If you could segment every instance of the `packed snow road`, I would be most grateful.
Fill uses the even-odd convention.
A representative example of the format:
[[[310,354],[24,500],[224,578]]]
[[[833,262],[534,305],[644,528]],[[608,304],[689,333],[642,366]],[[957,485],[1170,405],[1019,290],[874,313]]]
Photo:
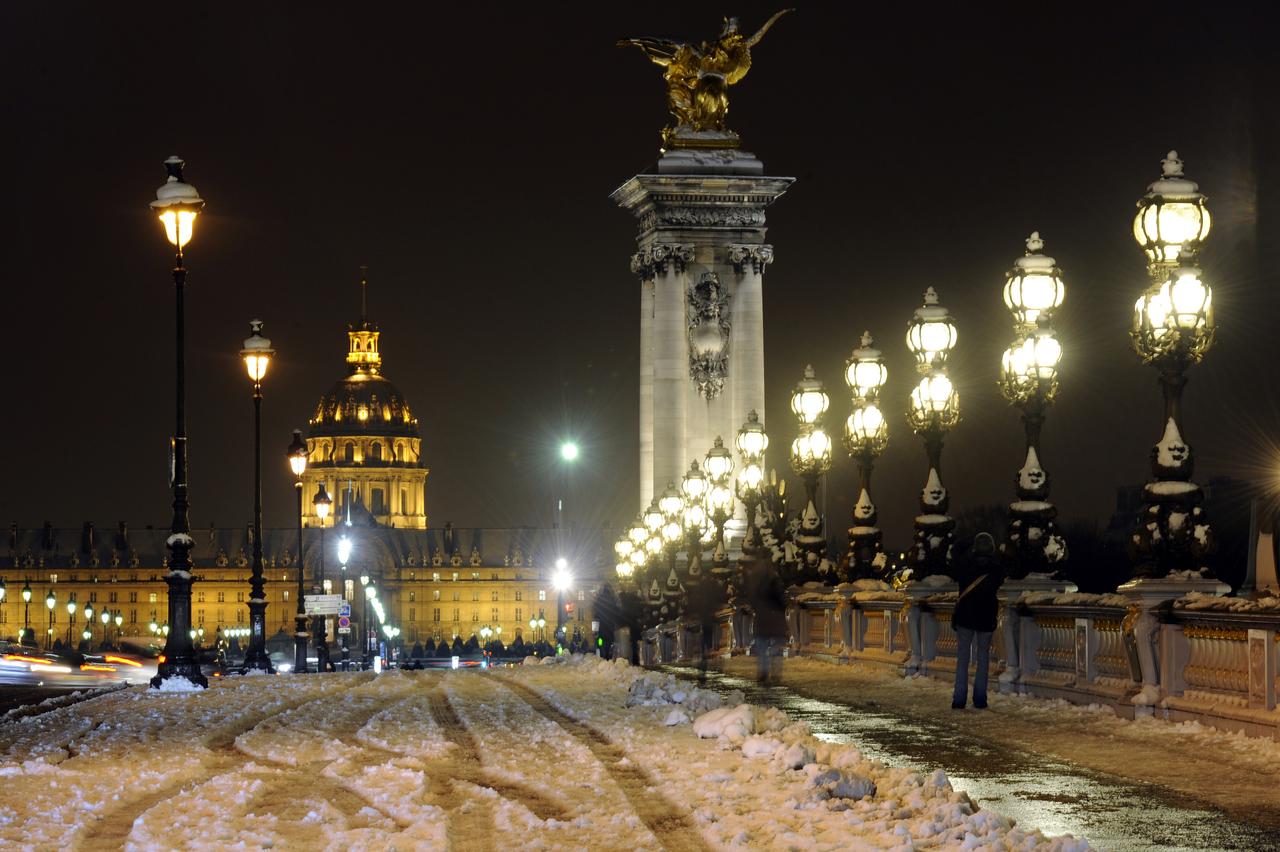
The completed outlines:
[[[874,668],[804,660],[786,661],[781,686],[760,687],[753,681],[754,662],[737,658],[708,672],[708,686],[742,690],[748,702],[780,708],[794,719],[806,721],[821,740],[857,743],[866,754],[887,762],[939,767],[981,804],[1050,833],[1070,832],[1108,850],[1280,849],[1280,743],[1216,731],[1195,724],[1173,725],[1159,720],[1125,721],[1106,711],[1020,697],[993,696],[989,711],[951,711],[949,685],[926,678],[903,679]],[[696,669],[670,668],[684,678],[697,678]]]
[[[431,671],[230,678],[203,692],[155,693],[136,686],[0,724],[0,774],[11,793],[0,800],[0,847],[92,849],[574,849],[621,848],[638,850],[948,848],[1084,850],[1088,844],[1070,837],[1051,838],[974,803],[933,766],[899,767],[874,759],[853,744],[825,742],[779,710],[742,704],[742,697],[692,688],[671,676],[580,657],[488,673]]]

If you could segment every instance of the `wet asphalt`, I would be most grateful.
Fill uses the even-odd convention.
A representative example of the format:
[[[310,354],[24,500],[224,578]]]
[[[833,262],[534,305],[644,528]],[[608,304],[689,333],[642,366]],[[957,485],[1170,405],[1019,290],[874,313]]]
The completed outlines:
[[[723,691],[741,689],[749,703],[774,706],[809,724],[816,738],[826,741],[855,744],[867,755],[891,764],[943,770],[956,788],[966,790],[975,801],[1016,820],[1020,826],[1039,829],[1049,836],[1067,833],[1084,838],[1101,850],[1280,850],[1280,811],[1247,821],[1169,788],[1077,766],[1036,752],[970,735],[951,727],[926,724],[928,717],[914,717],[871,702],[836,703],[811,697],[781,685],[765,686],[736,675],[713,670],[707,672],[707,685]],[[697,679],[697,669],[666,666],[665,670],[684,678]]]

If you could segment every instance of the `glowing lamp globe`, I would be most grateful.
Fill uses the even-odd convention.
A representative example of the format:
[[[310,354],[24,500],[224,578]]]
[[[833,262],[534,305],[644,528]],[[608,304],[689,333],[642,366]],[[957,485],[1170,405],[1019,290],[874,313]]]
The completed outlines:
[[[295,477],[302,478],[307,466],[307,447],[301,436],[301,430],[294,430],[292,440],[287,450],[287,455],[290,467]]]
[[[1044,243],[1038,232],[1033,232],[1026,242],[1026,254],[1015,261],[1014,269],[1009,272],[1004,290],[1004,301],[1018,325],[1031,326],[1036,324],[1041,315],[1049,315],[1053,310],[1061,305],[1065,297],[1065,286],[1054,259],[1042,254]]]
[[[1162,163],[1162,177],[1148,186],[1148,191],[1137,203],[1137,211],[1133,224],[1133,235],[1153,266],[1170,265],[1178,262],[1187,254],[1194,253],[1210,232],[1211,222],[1205,196],[1198,191],[1198,185],[1183,175],[1183,164],[1175,151],[1169,151]]]
[[[731,452],[724,446],[722,438],[718,435],[714,441],[713,446],[706,455],[703,462],[703,467],[708,478],[713,482],[724,482],[733,471],[733,460]]]
[[[701,504],[709,485],[707,478],[695,459],[691,464],[689,471],[685,475],[681,484],[681,490],[686,505]]]
[[[350,539],[344,535],[339,540],[337,552],[339,562],[345,565],[349,560],[352,549],[352,543]]]
[[[793,442],[791,448],[791,458],[793,466],[798,473],[811,472],[824,472],[830,468],[832,445],[830,437],[823,429],[815,427],[800,434]]]
[[[746,465],[741,469],[738,475],[738,483],[742,491],[749,493],[757,491],[759,489],[764,478],[764,472],[762,466],[753,462]]]
[[[205,203],[194,187],[183,180],[184,161],[175,155],[164,161],[167,174],[166,182],[156,191],[156,199],[150,204],[162,224],[167,239],[180,253],[193,237],[195,222]]]
[[[56,604],[56,596],[51,590],[47,595],[45,601],[47,608],[51,611],[55,608]]]
[[[959,402],[958,395],[947,375],[940,373],[933,373],[923,377],[911,394],[908,418],[913,428],[919,431],[934,425],[944,428],[949,428],[959,421]]]
[[[657,504],[659,510],[667,521],[678,517],[684,506],[684,499],[680,491],[675,487],[674,483],[669,483],[667,489],[659,496]]]
[[[768,445],[768,437],[763,426],[759,421],[757,411],[751,410],[748,414],[747,420],[740,428],[736,437],[736,445],[740,453],[747,460],[761,460]]]
[[[947,309],[940,304],[934,287],[928,287],[924,295],[924,304],[916,310],[909,324],[906,339],[908,347],[917,360],[917,368],[922,371],[942,367],[958,339],[957,328]]]
[[[664,515],[658,506],[656,498],[646,510],[642,519],[645,527],[650,537],[659,531],[664,521]]]
[[[861,340],[861,346],[853,351],[850,357],[846,362],[845,379],[847,385],[856,399],[875,399],[887,380],[887,368],[883,362],[881,351],[873,347],[874,341],[869,331],[864,331]]]
[[[633,550],[642,548],[649,535],[648,529],[642,516],[639,516],[633,523],[627,534],[632,546]]]
[[[829,406],[830,401],[822,382],[816,378],[812,365],[807,365],[802,380],[794,387],[791,397],[791,408],[803,426],[815,424]]]
[[[251,336],[245,340],[240,354],[245,363],[249,379],[256,384],[261,382],[267,371],[268,366],[275,351],[271,346],[270,340],[262,336],[261,332],[263,324],[262,320],[254,319],[251,323]]]
[[[720,483],[711,487],[708,493],[706,502],[708,509],[712,515],[718,515],[727,516],[732,514],[734,505],[733,500],[733,491],[727,486]]]
[[[878,455],[887,447],[888,437],[887,423],[878,406],[873,403],[865,403],[854,408],[845,425],[845,443],[851,452]]]
[[[635,548],[629,537],[623,536],[618,539],[614,544],[615,554],[619,559],[626,559]]]
[[[322,481],[318,486],[317,492],[313,498],[313,507],[316,515],[322,522],[328,517],[332,502]]]

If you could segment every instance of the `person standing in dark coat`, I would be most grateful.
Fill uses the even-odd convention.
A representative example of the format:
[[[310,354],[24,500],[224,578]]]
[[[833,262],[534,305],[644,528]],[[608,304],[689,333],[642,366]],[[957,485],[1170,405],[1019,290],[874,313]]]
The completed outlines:
[[[952,709],[964,709],[968,698],[968,674],[971,650],[975,648],[976,664],[973,692],[973,704],[976,709],[985,709],[987,705],[987,686],[991,637],[997,625],[998,603],[998,591],[1003,580],[1003,570],[997,559],[993,537],[985,532],[977,535],[967,557],[962,560],[957,573],[960,592],[951,622],[957,637],[957,664]]]
[[[784,644],[789,634],[785,611],[787,606],[786,587],[772,563],[762,557],[757,556],[750,565],[746,583],[748,601],[754,612],[754,652],[757,657],[757,678],[762,683],[777,683],[780,679],[780,646]]]

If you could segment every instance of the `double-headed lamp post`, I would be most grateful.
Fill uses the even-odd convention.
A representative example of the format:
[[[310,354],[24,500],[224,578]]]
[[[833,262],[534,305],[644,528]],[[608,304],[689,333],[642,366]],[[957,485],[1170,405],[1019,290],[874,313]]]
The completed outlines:
[[[319,556],[314,575],[313,594],[320,595],[324,592],[325,570],[325,521],[329,514],[332,502],[325,488],[324,483],[320,482],[312,500],[314,513],[318,519],[320,527],[320,541]],[[332,667],[327,643],[326,616],[318,615],[314,617],[313,625],[317,654],[317,669],[321,672],[330,671]]]
[[[297,506],[296,514],[297,526],[297,579],[295,623],[295,658],[293,670],[299,673],[307,672],[307,648],[309,635],[304,602],[305,590],[304,586],[305,564],[303,558],[303,476],[307,467],[308,455],[307,448],[299,430],[294,430],[292,440],[287,450],[287,456],[290,468],[294,475]]]
[[[725,447],[721,436],[716,436],[712,447],[705,456],[703,466],[709,482],[705,500],[708,516],[715,529],[715,536],[712,560],[712,572],[723,587],[728,563],[727,548],[724,538],[724,526],[733,515],[735,506],[733,491],[730,483],[734,466],[732,452]]]
[[[709,480],[695,458],[680,484],[684,505],[682,512],[682,525],[684,530],[686,555],[686,577],[690,583],[699,583],[704,579],[702,565],[702,550],[709,528],[706,497],[710,486]]]
[[[679,614],[684,589],[676,569],[677,555],[684,536],[683,519],[685,504],[681,491],[670,481],[667,487],[658,498],[658,507],[663,517],[660,533],[663,549],[667,559],[667,573],[663,595],[667,610],[665,614],[670,618]]]
[[[1052,571],[1067,559],[1066,543],[1055,526],[1056,509],[1048,500],[1051,479],[1041,464],[1040,436],[1046,409],[1054,400],[1058,386],[1058,366],[1062,352],[1051,323],[1053,313],[1065,298],[1065,284],[1053,258],[1042,254],[1044,243],[1037,231],[1026,241],[1026,252],[1007,275],[1003,298],[1014,319],[1015,339],[1003,355],[1000,386],[1006,400],[1020,409],[1026,443],[1024,462],[1015,478],[1017,500],[1009,506],[1009,522],[1002,550],[1011,562],[1009,576],[1015,579]]]
[[[747,524],[742,547],[744,556],[752,556],[760,545],[758,529],[756,525],[758,507],[761,500],[765,476],[764,472],[765,456],[769,441],[768,436],[754,409],[748,412],[747,419],[738,430],[735,441],[742,463],[737,476],[736,490],[738,499],[744,503]]]
[[[819,574],[825,555],[825,537],[823,517],[816,507],[817,489],[821,479],[831,468],[832,441],[822,424],[823,416],[831,402],[822,382],[816,378],[812,365],[808,365],[800,382],[794,387],[791,397],[791,409],[798,419],[799,431],[791,446],[790,461],[793,472],[802,478],[805,486],[806,504],[801,513],[799,529],[795,536],[795,543],[800,552],[802,562],[798,569],[799,579],[835,581]]]
[[[949,498],[940,476],[942,448],[945,434],[959,422],[959,397],[947,374],[947,358],[957,342],[957,328],[947,309],[940,304],[934,287],[928,287],[924,295],[924,304],[915,311],[906,335],[907,345],[915,357],[920,381],[911,394],[907,417],[914,431],[923,437],[929,465],[929,474],[921,496],[920,513],[915,520],[915,541],[909,560],[913,568],[913,579],[946,572],[950,561],[955,522],[947,513]]]
[[[1212,222],[1204,198],[1195,183],[1186,178],[1175,150],[1163,160],[1162,177],[1150,185],[1147,194],[1138,201],[1133,234],[1148,257],[1149,285],[1136,302],[1131,338],[1138,357],[1159,370],[1164,399],[1163,436],[1152,450],[1152,472],[1155,480],[1144,488],[1145,505],[1132,541],[1137,578],[1161,578],[1174,571],[1201,570],[1206,578],[1213,576],[1204,562],[1215,546],[1212,531],[1202,508],[1203,492],[1193,481],[1193,452],[1183,438],[1181,399],[1188,368],[1201,361],[1214,342],[1215,328],[1212,290],[1195,261]]]
[[[261,335],[263,322],[256,319],[250,322],[251,334],[245,341],[240,354],[245,363],[248,376],[252,384],[254,415],[254,520],[250,596],[248,604],[251,632],[249,644],[241,671],[255,670],[270,673],[274,671],[265,647],[266,613],[267,604],[263,572],[262,539],[261,421],[262,383],[274,352],[268,339]]]
[[[158,190],[151,206],[163,225],[166,238],[177,254],[173,274],[176,296],[175,330],[176,334],[176,408],[175,429],[171,450],[172,457],[173,513],[170,535],[166,542],[170,552],[168,568],[164,578],[168,589],[168,619],[173,628],[165,641],[164,658],[151,682],[152,687],[159,688],[169,678],[183,678],[200,687],[207,687],[207,680],[201,672],[189,634],[191,622],[192,570],[191,550],[194,544],[190,531],[187,472],[188,462],[185,405],[185,365],[184,308],[186,269],[184,265],[184,249],[193,236],[195,222],[204,204],[194,187],[183,180],[184,161],[175,155],[165,161],[167,180]]]
[[[615,571],[620,585],[625,585],[630,579],[634,572],[634,566],[630,559],[634,546],[628,535],[624,533],[614,542],[614,547],[616,559],[615,564]]]
[[[852,395],[853,409],[845,424],[844,443],[851,458],[857,462],[860,475],[860,493],[854,508],[852,525],[849,530],[849,548],[845,576],[849,581],[880,576],[885,562],[882,549],[882,534],[877,525],[877,512],[870,493],[872,471],[875,460],[887,449],[888,437],[887,423],[879,407],[880,392],[887,380],[887,370],[880,350],[874,348],[874,341],[869,331],[862,334],[860,347],[854,350],[846,363],[845,380]]]

